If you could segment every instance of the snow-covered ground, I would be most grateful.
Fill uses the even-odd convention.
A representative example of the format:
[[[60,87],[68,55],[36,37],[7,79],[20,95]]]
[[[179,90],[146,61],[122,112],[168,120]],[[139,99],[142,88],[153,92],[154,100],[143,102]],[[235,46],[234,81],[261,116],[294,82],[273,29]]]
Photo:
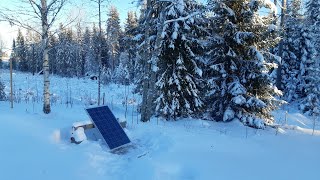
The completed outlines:
[[[274,113],[278,122],[285,125],[277,131],[273,129],[258,130],[245,127],[238,122],[224,123],[211,122],[194,119],[185,119],[174,122],[167,122],[155,118],[147,123],[137,122],[138,116],[135,105],[140,101],[139,96],[128,93],[129,106],[125,118],[125,108],[123,104],[127,90],[123,86],[113,85],[104,86],[101,91],[106,94],[105,102],[120,119],[127,119],[127,126],[125,130],[132,142],[126,152],[117,154],[109,152],[107,147],[101,141],[87,140],[78,145],[69,143],[69,132],[73,123],[79,121],[85,121],[89,119],[84,110],[95,98],[97,90],[97,82],[89,79],[74,79],[51,77],[51,92],[55,98],[52,108],[52,113],[46,115],[42,113],[42,76],[32,76],[31,74],[17,73],[14,77],[14,84],[17,102],[11,110],[9,102],[0,102],[0,180],[38,180],[42,179],[51,180],[66,180],[77,179],[81,180],[118,179],[179,179],[183,180],[196,179],[205,180],[222,179],[255,179],[282,179],[319,179],[320,149],[320,121],[317,122],[315,131],[312,136],[313,119],[300,114],[295,105],[286,106]],[[2,71],[0,76],[7,86],[6,91],[8,92],[9,75],[7,71]]]

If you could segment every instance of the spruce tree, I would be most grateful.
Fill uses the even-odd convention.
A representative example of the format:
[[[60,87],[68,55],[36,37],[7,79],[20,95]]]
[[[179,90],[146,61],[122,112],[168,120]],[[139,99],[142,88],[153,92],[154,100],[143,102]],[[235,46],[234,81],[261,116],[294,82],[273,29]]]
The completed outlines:
[[[141,121],[147,121],[152,116],[148,108],[152,108],[152,112],[154,112],[153,107],[148,106],[146,100],[150,99],[154,100],[154,98],[148,97],[151,93],[147,93],[152,88],[147,88],[153,86],[155,82],[150,81],[151,71],[151,52],[154,50],[155,38],[149,38],[152,37],[156,37],[157,31],[157,24],[161,24],[157,20],[159,9],[155,4],[153,0],[149,0],[145,1],[141,0],[140,4],[141,6],[140,12],[140,16],[138,21],[138,25],[133,32],[134,36],[132,39],[137,45],[137,54],[135,69],[136,70],[135,77],[135,81],[136,87],[135,92],[142,94],[142,104],[141,102],[142,116]]]
[[[320,34],[319,36],[320,30],[320,14],[319,10],[320,6],[320,1],[316,0],[310,0],[307,4],[306,19],[304,25],[300,34],[304,39],[304,46],[300,47],[301,55],[302,53],[301,64],[301,70],[303,73],[302,77],[303,83],[303,87],[304,97],[300,106],[301,110],[309,115],[318,116],[320,115]]]
[[[126,85],[129,85],[130,76],[129,71],[128,64],[129,66],[128,60],[129,62],[129,57],[128,53],[124,52],[120,54],[120,62],[118,66],[117,66],[113,75],[113,79],[115,83]]]
[[[28,71],[28,64],[27,60],[26,53],[25,39],[20,29],[18,30],[18,34],[16,42],[15,52],[16,58],[18,61],[18,69],[21,71]]]
[[[93,43],[94,43],[92,39],[94,35],[93,32],[92,34],[87,26],[84,34],[83,37],[83,44],[85,60],[85,74],[89,75],[92,74],[93,74],[98,71],[97,70],[98,64],[96,64],[95,59],[96,56],[94,52],[94,48]]]
[[[50,70],[49,68],[51,74],[57,74],[57,65],[56,67],[57,60],[56,56],[57,52],[56,45],[57,47],[58,39],[55,37],[57,36],[50,35],[49,42],[49,46],[50,48],[48,53],[50,61],[49,62]]]
[[[111,68],[113,72],[115,68],[119,63],[120,47],[120,38],[122,33],[120,24],[120,20],[119,13],[116,7],[115,6],[111,6],[109,10],[107,22],[106,35],[107,33],[107,39],[109,50],[109,54],[111,62]]]
[[[276,8],[272,2],[261,0],[211,0],[208,5],[215,15],[211,17],[210,30],[213,34],[211,39],[212,47],[207,65],[206,76],[209,76],[208,83],[209,87],[207,104],[210,104],[209,109],[212,118],[217,121],[222,121],[226,122],[234,120],[239,120],[246,125],[258,128],[262,128],[266,125],[272,124],[274,120],[271,112],[279,106],[280,102],[275,97],[278,92],[276,88],[272,83],[269,73],[270,68],[276,68],[274,61],[278,58],[269,52],[269,49],[277,43],[275,35],[275,26],[273,25]],[[258,11],[263,7],[271,12],[262,17]]]
[[[156,110],[158,114],[168,119],[175,119],[178,117],[183,117],[192,115],[202,109],[203,103],[200,97],[200,93],[199,89],[201,81],[202,71],[199,67],[201,55],[202,45],[199,43],[202,29],[199,22],[201,19],[200,4],[193,0],[178,0],[180,1],[169,3],[164,3],[163,12],[160,12],[160,17],[164,18],[164,25],[162,30],[160,47],[156,47],[161,49],[157,62],[159,70],[158,71],[158,80],[156,84],[158,92],[158,97],[156,100]]]
[[[320,1],[318,0],[308,0],[306,5],[306,9],[305,14],[307,17],[307,22],[312,33],[313,33],[315,40],[315,46],[316,50],[318,53],[318,57],[320,57]]]
[[[42,68],[43,59],[42,55],[43,51],[41,44],[41,38],[39,34],[33,33],[31,31],[27,31],[26,38],[25,37],[26,53],[26,57],[28,65],[28,70],[30,73],[31,71],[34,76],[34,74],[39,72]],[[56,59],[52,57],[53,53],[53,51],[55,51],[54,43],[50,39],[50,44],[49,57],[53,62],[50,61],[50,67],[56,69],[55,64],[56,66],[55,60]],[[56,37],[51,37],[54,38]],[[51,71],[52,72],[55,70]]]
[[[91,46],[90,44],[91,50],[91,54],[89,54],[91,60],[90,64],[91,70],[92,73],[97,75],[99,70],[99,62],[98,58],[99,48],[99,43],[101,39],[101,56],[102,74],[102,79],[103,83],[106,83],[111,79],[109,71],[110,71],[111,65],[111,64],[109,60],[109,46],[106,38],[104,34],[106,33],[102,30],[101,37],[99,37],[99,30],[94,25],[93,27],[91,41]]]
[[[27,30],[25,41],[26,47],[27,45],[26,54],[26,59],[28,63],[28,69],[29,69],[28,71],[33,73],[33,76],[35,73],[35,66],[36,68],[34,57],[35,59],[35,49],[34,47],[36,42],[34,41],[34,37],[31,31],[32,30]]]
[[[301,32],[301,36],[305,39],[303,46],[299,47],[302,54],[301,63],[301,67],[300,71],[303,73],[301,78],[302,82],[301,84],[304,95],[303,100],[300,106],[301,110],[309,115],[320,116],[320,61],[319,57],[316,57],[314,45],[312,39],[314,37],[307,27],[304,27]]]
[[[300,49],[304,47],[305,36],[300,36],[302,35],[301,31],[303,31],[303,23],[302,14],[300,13],[301,7],[301,0],[294,0],[288,4],[287,9],[287,15],[285,21],[285,29],[283,39],[283,52],[281,56],[282,60],[282,66],[281,77],[282,87],[284,94],[284,99],[289,102],[296,100],[303,97],[303,89],[302,91],[303,86],[302,77],[305,71],[301,71],[301,67],[303,53]]]
[[[73,44],[74,47],[73,48],[75,52],[75,73],[77,77],[83,77],[84,75],[84,66],[83,62],[84,62],[83,58],[82,37],[82,28],[79,22],[76,26],[76,33]]]
[[[99,69],[98,53],[99,49],[99,32],[98,28],[94,25],[93,25],[91,41],[91,47],[92,51],[90,61],[90,70],[92,74],[98,75]]]
[[[161,39],[161,33],[163,29],[164,21],[165,20],[161,14],[161,13],[168,3],[174,3],[172,2],[160,2],[153,0],[148,0],[141,4],[141,15],[139,19],[139,24],[137,28],[135,37],[133,39],[137,42],[138,46],[137,63],[136,67],[141,73],[136,73],[136,82],[137,86],[136,91],[140,92],[142,96],[141,109],[141,121],[144,122],[149,121],[155,111],[155,104],[156,90],[155,85],[156,81],[157,69],[157,60],[160,54],[159,52],[161,49],[160,45]]]
[[[149,59],[147,55],[151,51],[153,42],[153,39],[148,38],[147,40],[146,35],[155,35],[155,25],[151,23],[153,22],[152,18],[155,17],[155,9],[150,7],[151,8],[147,8],[145,3],[147,2],[142,0],[141,4],[140,15],[138,19],[138,23],[136,28],[133,29],[131,33],[132,33],[133,37],[128,40],[133,42],[134,48],[136,52],[136,60],[134,68],[135,70],[135,77],[134,81],[136,85],[135,92],[138,93],[143,94],[143,83],[145,79],[149,78],[149,76],[146,71],[149,67],[148,63],[148,59]]]
[[[77,75],[77,64],[79,59],[78,56],[78,52],[77,54],[78,47],[74,39],[74,33],[71,28],[66,31],[66,40],[65,45],[66,45],[65,49],[66,59],[66,70],[63,74],[69,77],[73,77]]]
[[[130,81],[131,82],[133,82],[134,81],[137,70],[135,67],[136,67],[137,61],[137,44],[133,39],[134,35],[135,37],[137,26],[138,28],[138,20],[135,12],[131,11],[129,11],[127,15],[127,20],[126,18],[124,37],[125,47],[125,51],[128,55],[128,69],[130,76],[129,75]]]
[[[60,24],[60,27],[58,35],[58,41],[56,51],[57,54],[56,55],[57,74],[62,76],[66,74],[65,73],[67,69],[67,60],[66,43],[67,43],[66,30]]]
[[[102,33],[101,42],[101,58],[102,68],[106,70],[110,70],[111,66],[110,61],[109,51],[109,47],[108,42],[105,36],[103,34],[105,33]]]
[[[10,56],[10,60],[12,61],[12,67],[15,71],[17,69],[17,65],[16,50],[17,52],[16,47],[16,41],[17,40],[13,39],[12,48],[12,52]]]
[[[80,70],[79,65],[81,65],[80,48],[80,46],[75,39],[75,37],[74,32],[70,29],[65,29],[62,27],[60,27],[60,31],[58,35],[59,38],[56,47],[56,53],[57,73],[62,76],[72,77],[77,76],[80,74]]]

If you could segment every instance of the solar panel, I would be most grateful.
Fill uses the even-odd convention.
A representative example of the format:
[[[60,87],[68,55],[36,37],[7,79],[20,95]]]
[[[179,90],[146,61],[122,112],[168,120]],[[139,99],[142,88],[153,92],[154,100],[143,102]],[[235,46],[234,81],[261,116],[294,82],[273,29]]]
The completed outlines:
[[[97,128],[101,134],[107,144],[111,150],[117,148],[126,144],[130,143],[130,141],[128,137],[111,111],[108,106],[101,106],[97,107],[91,108],[86,109],[87,112],[94,124]]]

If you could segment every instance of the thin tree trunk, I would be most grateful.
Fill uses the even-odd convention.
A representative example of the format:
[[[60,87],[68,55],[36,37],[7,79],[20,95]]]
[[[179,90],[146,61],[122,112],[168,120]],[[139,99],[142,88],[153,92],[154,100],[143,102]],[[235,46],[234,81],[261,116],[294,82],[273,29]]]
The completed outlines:
[[[43,111],[45,114],[49,114],[51,112],[50,103],[50,93],[49,89],[50,85],[49,74],[49,66],[48,47],[48,24],[47,17],[48,13],[47,8],[47,1],[45,0],[41,0],[41,7],[42,31],[42,44],[44,49],[43,56],[43,65],[44,85],[44,93],[43,91],[44,101]]]
[[[13,108],[13,77],[12,76],[13,72],[11,71],[13,71],[13,67],[12,64],[13,58],[10,58],[10,96],[11,108]]]
[[[36,68],[36,64],[34,50],[34,44],[32,44],[32,74],[35,75]]]
[[[284,29],[284,24],[286,11],[286,7],[287,5],[286,0],[282,0],[281,17],[280,26],[282,33],[282,38],[279,45],[278,56],[282,57],[283,55],[283,43],[285,34]],[[279,62],[277,72],[276,85],[278,89],[282,89],[282,82],[281,84],[282,78],[282,73],[281,75],[282,67],[282,62]]]
[[[98,105],[100,105],[100,101],[101,97],[100,99],[101,91],[101,75],[102,67],[101,56],[102,46],[101,48],[102,41],[102,37],[101,20],[101,0],[98,1],[99,11],[99,37],[98,54],[98,60],[99,66],[98,83]]]

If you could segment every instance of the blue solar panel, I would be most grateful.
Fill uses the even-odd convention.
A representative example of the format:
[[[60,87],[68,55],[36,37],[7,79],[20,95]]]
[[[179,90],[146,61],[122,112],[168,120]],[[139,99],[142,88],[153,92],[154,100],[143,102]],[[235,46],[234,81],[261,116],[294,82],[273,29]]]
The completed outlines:
[[[130,143],[130,141],[128,137],[120,125],[111,111],[108,107],[109,106],[99,106],[101,107],[90,108],[86,109],[86,110],[94,124],[100,132],[105,141],[108,145],[111,150],[119,147],[126,144]]]

